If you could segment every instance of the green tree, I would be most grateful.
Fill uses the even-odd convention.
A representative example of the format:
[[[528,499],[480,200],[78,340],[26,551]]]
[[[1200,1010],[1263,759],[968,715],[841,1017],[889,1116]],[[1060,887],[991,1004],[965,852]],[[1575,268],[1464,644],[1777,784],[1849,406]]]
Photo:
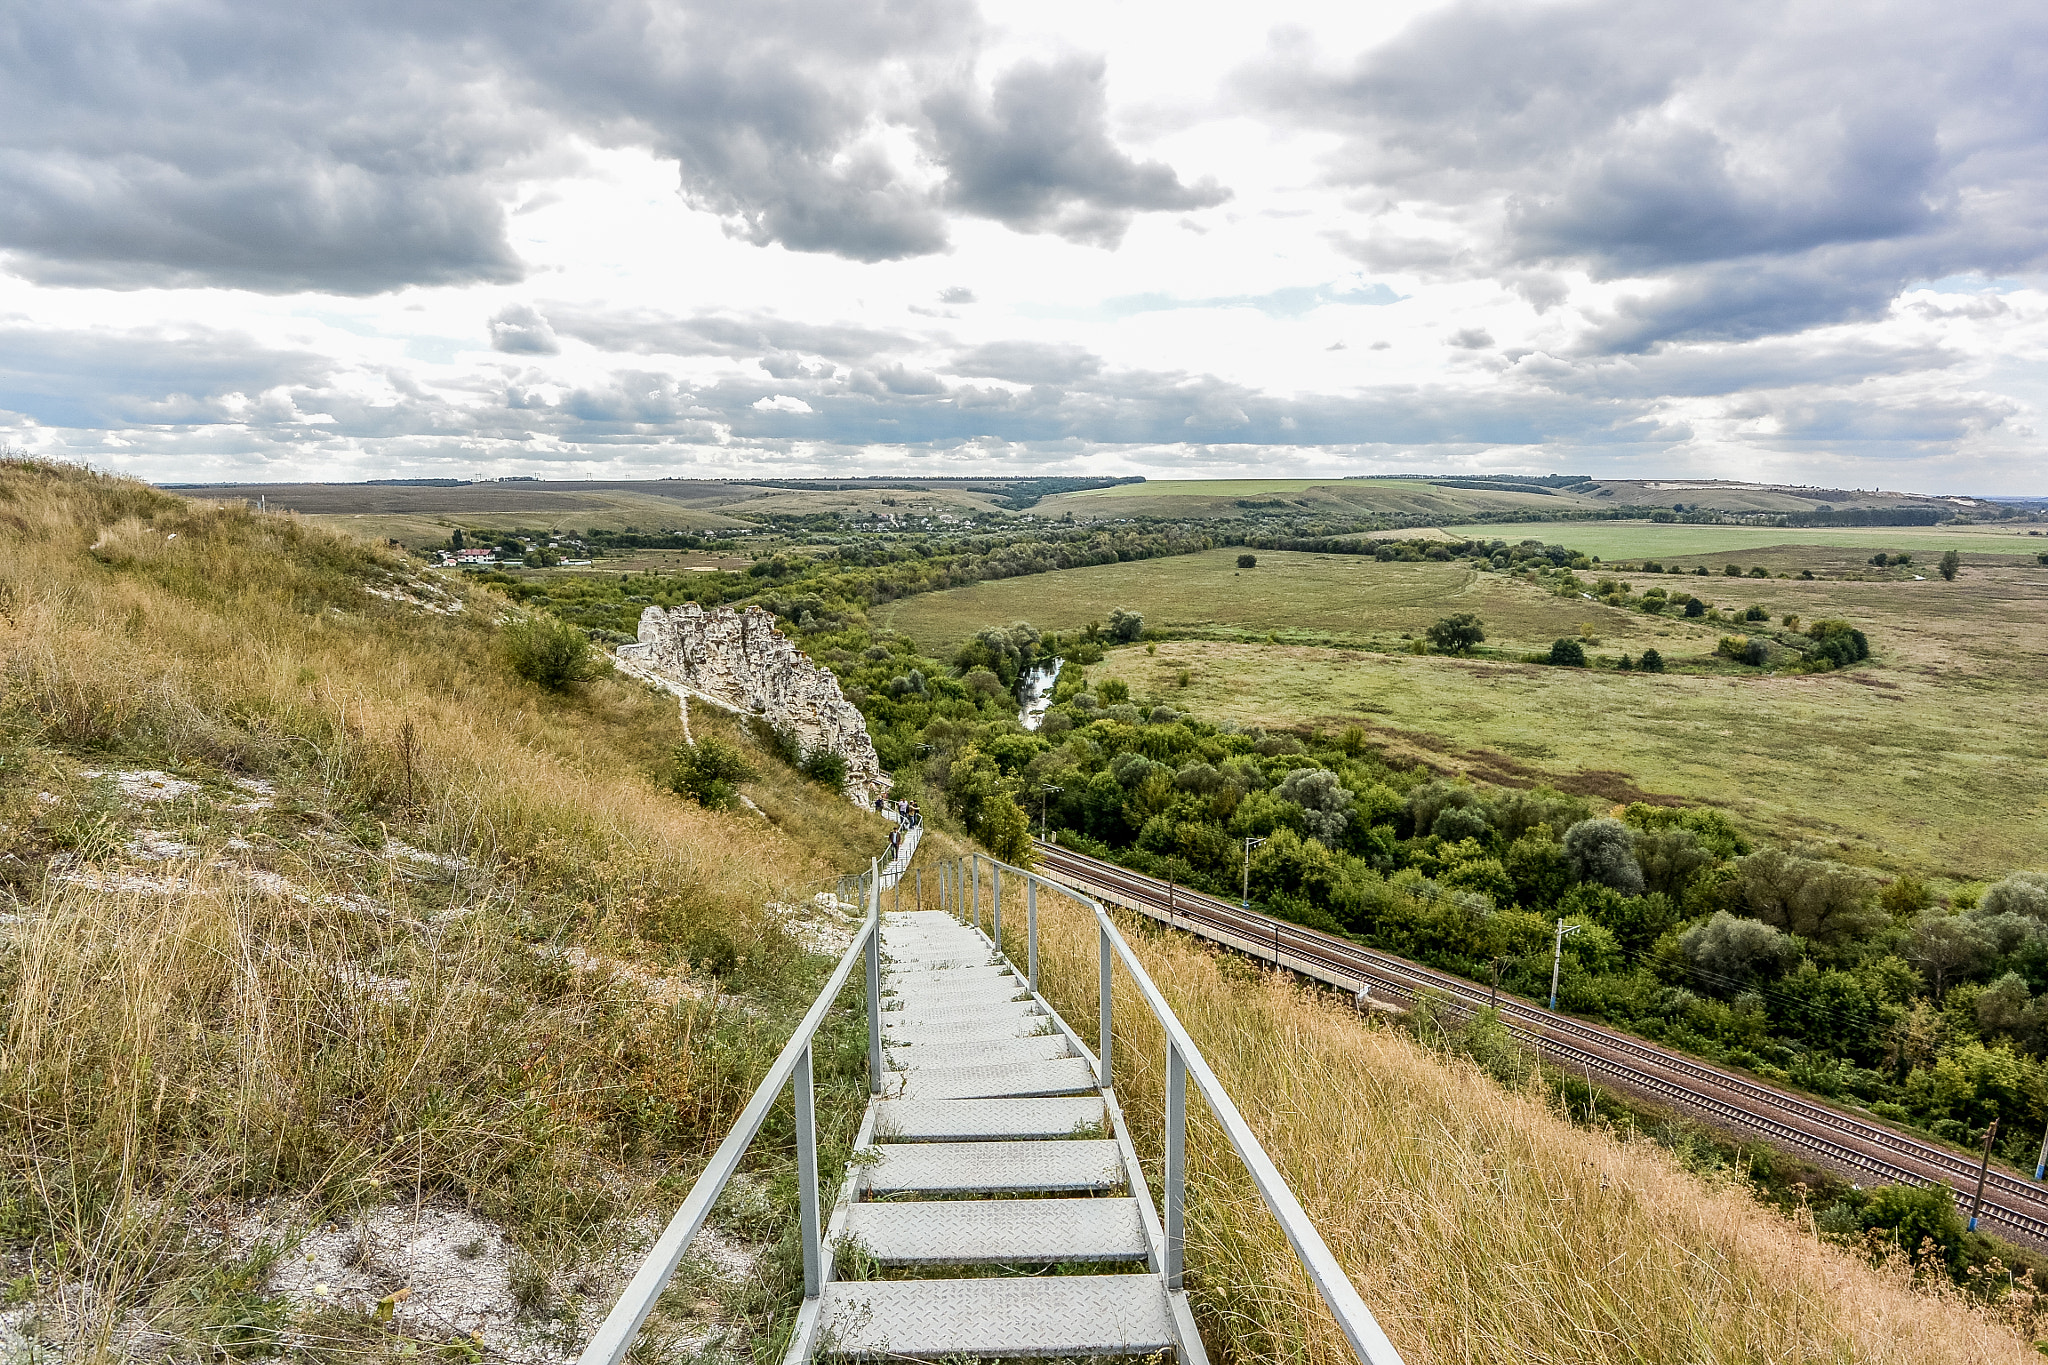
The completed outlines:
[[[1944,580],[1953,581],[1957,575],[1961,562],[1959,553],[1952,548],[1943,553],[1938,563],[1938,571]]]
[[[736,801],[738,783],[752,778],[756,775],[737,747],[715,736],[708,736],[693,745],[680,746],[675,752],[675,768],[670,782],[675,790],[710,808],[727,808]]]
[[[1580,641],[1568,637],[1556,640],[1549,651],[1548,660],[1551,665],[1574,667],[1585,667],[1587,663],[1585,652]]]
[[[1486,638],[1480,618],[1472,613],[1461,613],[1440,619],[1428,628],[1426,635],[1432,646],[1445,653],[1463,655]]]
[[[1255,568],[1257,564],[1256,554],[1245,553],[1238,556],[1236,561],[1238,569],[1246,569]]]
[[[1965,1227],[1948,1186],[1938,1181],[1926,1187],[1898,1185],[1881,1186],[1871,1191],[1861,1215],[1866,1227],[1892,1233],[1899,1248],[1909,1256],[1919,1256],[1924,1243],[1933,1243],[1943,1261],[1954,1265],[1960,1254]]]
[[[1645,650],[1638,663],[1638,670],[1653,673],[1660,673],[1665,671],[1665,664],[1660,651],[1653,648]]]
[[[987,798],[981,805],[975,834],[996,858],[1019,866],[1030,867],[1032,850],[1029,820],[1008,793],[999,791]]]
[[[550,691],[562,691],[573,683],[589,680],[603,671],[602,661],[594,656],[587,636],[580,629],[549,616],[537,615],[506,627],[501,640],[507,663],[515,674]]]
[[[1118,643],[1131,643],[1139,639],[1143,631],[1143,618],[1140,612],[1119,608],[1112,611],[1109,619],[1108,632],[1111,638]]]

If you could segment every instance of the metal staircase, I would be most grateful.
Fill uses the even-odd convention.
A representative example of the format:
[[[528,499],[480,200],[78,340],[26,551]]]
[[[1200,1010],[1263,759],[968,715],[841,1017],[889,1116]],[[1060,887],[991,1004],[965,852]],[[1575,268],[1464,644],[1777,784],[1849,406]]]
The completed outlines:
[[[980,858],[940,864],[934,886],[940,907],[882,913],[882,886],[900,887],[905,854],[887,876],[879,865],[857,883],[869,913],[832,978],[583,1355],[580,1365],[617,1365],[783,1088],[793,1087],[806,1292],[784,1365],[823,1358],[873,1360],[1071,1359],[1170,1355],[1184,1365],[1207,1363],[1182,1284],[1186,1096],[1192,1082],[1235,1149],[1359,1359],[1369,1365],[1401,1365],[1399,1357],[1100,904],[1022,869]],[[810,1065],[811,1040],[859,960],[866,964],[871,1099],[828,1222],[821,1227]],[[1118,961],[1168,1036],[1162,1222],[1112,1086],[1111,991]],[[1097,1052],[1038,993],[1037,893],[1041,886],[1078,901],[1095,915],[1100,943]],[[1021,970],[1001,951],[1004,873],[1024,891],[1026,965]],[[983,867],[993,873],[984,933]]]

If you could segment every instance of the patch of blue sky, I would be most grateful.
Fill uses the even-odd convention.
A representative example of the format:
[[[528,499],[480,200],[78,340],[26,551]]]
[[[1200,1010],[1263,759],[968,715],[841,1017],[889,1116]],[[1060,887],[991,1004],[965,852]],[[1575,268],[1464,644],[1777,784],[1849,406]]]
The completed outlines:
[[[1158,292],[1120,296],[1086,306],[1024,304],[1015,311],[1027,317],[1099,321],[1112,321],[1144,313],[1196,309],[1252,309],[1274,317],[1295,319],[1324,306],[1386,306],[1407,299],[1380,281],[1355,285],[1335,284],[1284,287],[1264,294],[1183,298]]]

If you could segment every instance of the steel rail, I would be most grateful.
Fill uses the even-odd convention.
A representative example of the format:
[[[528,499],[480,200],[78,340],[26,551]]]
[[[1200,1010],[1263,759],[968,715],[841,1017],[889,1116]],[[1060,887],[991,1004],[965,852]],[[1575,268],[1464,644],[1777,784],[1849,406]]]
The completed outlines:
[[[1514,997],[1502,995],[1499,1012],[1512,1033],[1558,1050],[1628,1083],[1762,1133],[1787,1146],[1811,1151],[1855,1168],[1914,1183],[1946,1183],[1961,1201],[1965,1196],[1955,1182],[1976,1180],[1975,1161],[1794,1095],[1716,1069],[1633,1038],[1549,1012]],[[1193,932],[1254,955],[1293,959],[1299,969],[1321,967],[1325,977],[1387,985],[1411,994],[1417,984],[1447,993],[1463,1004],[1485,1003],[1488,990],[1461,978],[1155,879],[1094,857],[1040,842],[1036,849],[1046,868],[1110,893],[1117,900]],[[1620,1053],[1828,1131],[1813,1132],[1755,1112],[1696,1088],[1645,1072],[1610,1053]],[[2048,1243],[2048,1219],[2002,1203],[1987,1202],[1984,1216]],[[2048,1214],[2043,1192],[2012,1176],[1991,1171],[1987,1187]],[[1883,1150],[1883,1155],[1842,1146],[1835,1137],[1849,1137]],[[1918,1170],[1886,1160],[1886,1155],[1919,1164]],[[1585,1051],[1566,1040],[1584,1042],[1607,1053]]]

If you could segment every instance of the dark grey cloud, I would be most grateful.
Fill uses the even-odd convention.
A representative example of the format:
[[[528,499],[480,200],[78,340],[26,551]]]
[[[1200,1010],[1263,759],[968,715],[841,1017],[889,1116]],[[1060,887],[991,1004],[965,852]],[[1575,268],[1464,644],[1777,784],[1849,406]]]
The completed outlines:
[[[2048,125],[2040,73],[2048,62],[2048,16],[2037,6],[1997,3],[1959,8],[1918,0],[1874,12],[1820,3],[1669,6],[1583,0],[1540,7],[1465,2],[1421,19],[1391,41],[1334,68],[1297,36],[1284,35],[1237,80],[1247,98],[1285,119],[1342,134],[1328,175],[1354,192],[1359,216],[1333,234],[1364,263],[1466,277],[1496,275],[1542,309],[1561,300],[1555,269],[1583,269],[1598,280],[1641,280],[1587,341],[1595,349],[1632,352],[1670,340],[1740,340],[1881,315],[1912,282],[1972,271],[2004,273],[2048,264],[2048,167],[2037,154]],[[1417,205],[1463,229],[1456,238],[1405,239],[1378,221],[1395,204]]]
[[[16,7],[0,36],[0,247],[11,270],[41,282],[122,286],[214,284],[276,292],[313,289],[364,295],[408,285],[514,281],[524,273],[506,233],[507,204],[523,182],[573,166],[576,140],[647,148],[678,163],[682,193],[745,240],[874,261],[944,250],[949,215],[967,213],[1112,242],[1132,212],[1215,203],[1221,191],[1182,186],[1170,168],[1124,155],[1107,135],[1100,68],[1024,66],[998,78],[992,103],[953,93],[922,110],[928,92],[953,89],[974,66],[983,28],[974,0],[661,0],[509,0],[489,6],[361,0],[312,7],[229,0],[203,5],[137,5],[119,0],[77,0],[74,4]],[[939,149],[947,184],[936,191],[885,152],[890,128],[907,129]],[[1006,197],[997,182],[1014,172],[1028,180]]]
[[[1076,58],[1050,62],[1022,62],[1001,75],[988,99],[965,87],[933,96],[924,102],[934,152],[949,170],[943,198],[949,206],[996,220],[1023,232],[1050,232],[1075,241],[1107,246],[1118,244],[1136,211],[1185,210],[1213,207],[1229,198],[1229,192],[1211,181],[1185,186],[1170,165],[1134,159],[1115,145],[1106,129],[1106,74],[1103,62]]]

